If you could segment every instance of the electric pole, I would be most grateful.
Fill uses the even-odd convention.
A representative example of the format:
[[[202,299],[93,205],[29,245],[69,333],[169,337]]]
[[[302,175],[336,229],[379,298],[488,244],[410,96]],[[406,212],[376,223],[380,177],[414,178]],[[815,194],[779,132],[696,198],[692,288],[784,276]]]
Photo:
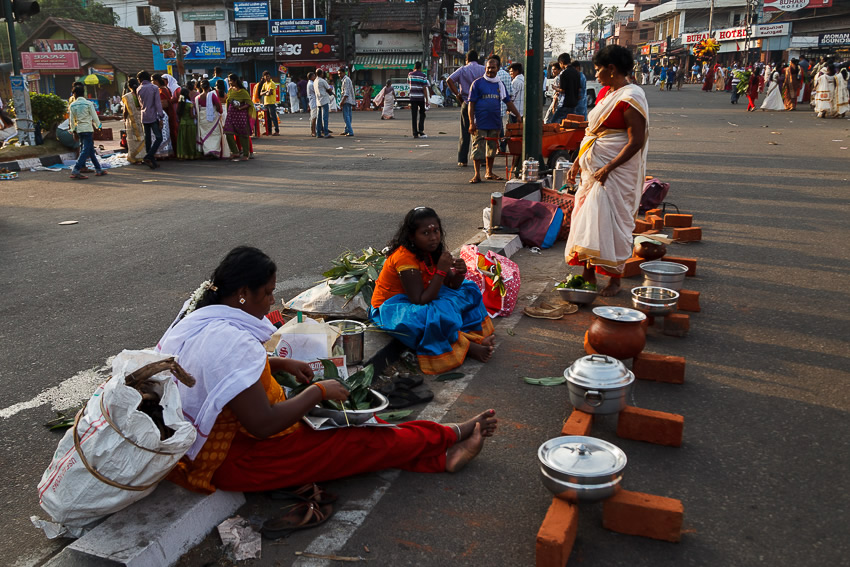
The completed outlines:
[[[533,158],[542,163],[542,130],[543,100],[542,85],[543,81],[544,13],[544,0],[526,0],[526,20],[527,32],[526,43],[525,90],[523,120],[523,159]]]

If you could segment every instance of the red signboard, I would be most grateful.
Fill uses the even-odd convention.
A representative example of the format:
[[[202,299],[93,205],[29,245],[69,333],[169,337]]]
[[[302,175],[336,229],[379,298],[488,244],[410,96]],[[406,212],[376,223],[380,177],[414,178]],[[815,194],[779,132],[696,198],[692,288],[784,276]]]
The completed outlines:
[[[80,67],[79,55],[77,51],[63,52],[22,52],[21,55],[23,69],[32,70],[44,69],[45,70],[74,70]]]
[[[457,37],[457,19],[447,19],[445,23],[445,30],[446,34],[450,37]]]
[[[764,0],[764,11],[767,12],[783,11],[788,12],[797,11],[803,9],[808,9],[823,8],[832,6],[832,0]]]

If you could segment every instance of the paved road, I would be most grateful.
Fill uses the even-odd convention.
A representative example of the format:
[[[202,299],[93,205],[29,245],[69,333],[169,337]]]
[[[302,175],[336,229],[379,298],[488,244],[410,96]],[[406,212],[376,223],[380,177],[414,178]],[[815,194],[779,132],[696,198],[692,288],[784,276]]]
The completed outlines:
[[[841,564],[848,550],[847,436],[848,288],[848,154],[850,123],[845,120],[816,121],[810,113],[748,114],[724,95],[704,94],[689,86],[683,92],[648,91],[651,110],[650,172],[673,184],[669,200],[696,216],[705,233],[705,243],[677,247],[675,252],[700,259],[699,277],[688,283],[703,294],[704,312],[693,316],[691,336],[683,340],[651,335],[649,349],[688,357],[688,384],[680,387],[640,383],[632,404],[686,415],[686,444],[679,450],[617,440],[611,420],[600,420],[593,434],[619,443],[629,455],[626,488],[683,499],[686,512],[686,536],[678,546],[613,534],[600,528],[600,507],[584,507],[572,563],[619,565],[757,565]],[[64,401],[86,396],[93,378],[83,373],[122,349],[152,346],[181,302],[231,245],[247,242],[266,249],[279,261],[282,297],[308,286],[322,267],[341,250],[386,242],[404,210],[429,203],[442,213],[453,246],[459,245],[480,224],[480,210],[494,185],[467,186],[470,171],[456,169],[451,134],[420,141],[401,137],[408,126],[403,113],[395,124],[355,114],[358,137],[320,141],[289,134],[307,127],[295,117],[286,117],[282,139],[260,141],[256,162],[167,164],[155,173],[130,167],[84,185],[54,173],[23,174],[19,181],[0,184],[0,263],[7,292],[1,300],[0,413],[3,471],[0,554],[29,565],[53,549],[28,523],[27,516],[39,513],[34,488],[59,438],[40,427],[53,414],[50,402],[27,410],[14,407],[65,381],[66,388],[42,397]],[[580,339],[590,320],[586,314],[552,323],[517,318],[503,323],[496,360],[459,386],[441,386],[426,416],[453,419],[493,405],[506,417],[503,430],[475,465],[457,477],[402,475],[364,477],[334,484],[346,508],[366,510],[334,547],[342,556],[369,553],[380,565],[530,565],[534,558],[534,536],[549,502],[536,477],[534,451],[541,441],[557,434],[568,411],[565,392],[525,386],[518,378],[528,374],[555,375],[582,353]],[[565,271],[554,249],[542,257],[520,254],[525,294],[542,288]],[[264,558],[291,564],[294,551],[307,549],[319,533],[302,533],[279,545],[265,545]],[[429,133],[455,132],[454,110],[431,112]],[[219,556],[212,537],[183,563],[198,566]],[[246,512],[261,518],[275,512],[261,497],[253,497]],[[63,228],[55,223],[71,218],[81,224]]]

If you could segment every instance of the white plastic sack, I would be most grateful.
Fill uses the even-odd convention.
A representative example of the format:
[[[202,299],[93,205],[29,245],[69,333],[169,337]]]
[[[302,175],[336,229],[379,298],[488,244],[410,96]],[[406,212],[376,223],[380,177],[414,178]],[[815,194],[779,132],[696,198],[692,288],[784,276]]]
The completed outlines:
[[[160,432],[149,415],[137,410],[142,398],[137,390],[125,385],[125,377],[146,364],[166,359],[171,356],[151,351],[125,351],[114,358],[112,377],[95,391],[81,415],[76,429],[79,433],[82,456],[75,447],[74,427],[68,430],[60,442],[51,462],[38,485],[39,502],[42,508],[71,535],[79,536],[106,516],[124,508],[148,495],[194,443],[196,431],[192,424],[184,419],[178,390],[171,372],[162,372],[150,379],[162,385],[161,404],[164,424],[175,431],[170,438],[160,441]],[[112,486],[95,477],[84,465],[83,456],[94,470],[113,482],[129,487],[147,487],[142,490],[130,490]],[[107,416],[115,427],[107,422]]]
[[[331,294],[330,283],[341,284],[357,280],[352,277],[345,277],[327,282],[323,282],[303,292],[284,304],[286,308],[304,313],[317,314],[329,317],[364,319],[368,318],[369,306],[361,294],[356,295],[346,306],[347,300],[343,297]]]
[[[272,340],[278,339],[273,352],[275,356],[309,362],[331,357],[333,346],[340,334],[337,328],[329,324],[304,317],[302,323],[293,318],[274,333]]]

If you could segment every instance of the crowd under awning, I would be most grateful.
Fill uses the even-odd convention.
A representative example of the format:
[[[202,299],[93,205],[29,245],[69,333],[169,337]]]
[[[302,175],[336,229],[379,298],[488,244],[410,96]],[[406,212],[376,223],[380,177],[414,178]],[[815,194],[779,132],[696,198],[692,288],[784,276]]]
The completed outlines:
[[[410,54],[387,53],[383,54],[366,54],[356,56],[351,69],[355,71],[360,70],[404,69],[413,69],[415,62],[421,60],[421,54]]]

